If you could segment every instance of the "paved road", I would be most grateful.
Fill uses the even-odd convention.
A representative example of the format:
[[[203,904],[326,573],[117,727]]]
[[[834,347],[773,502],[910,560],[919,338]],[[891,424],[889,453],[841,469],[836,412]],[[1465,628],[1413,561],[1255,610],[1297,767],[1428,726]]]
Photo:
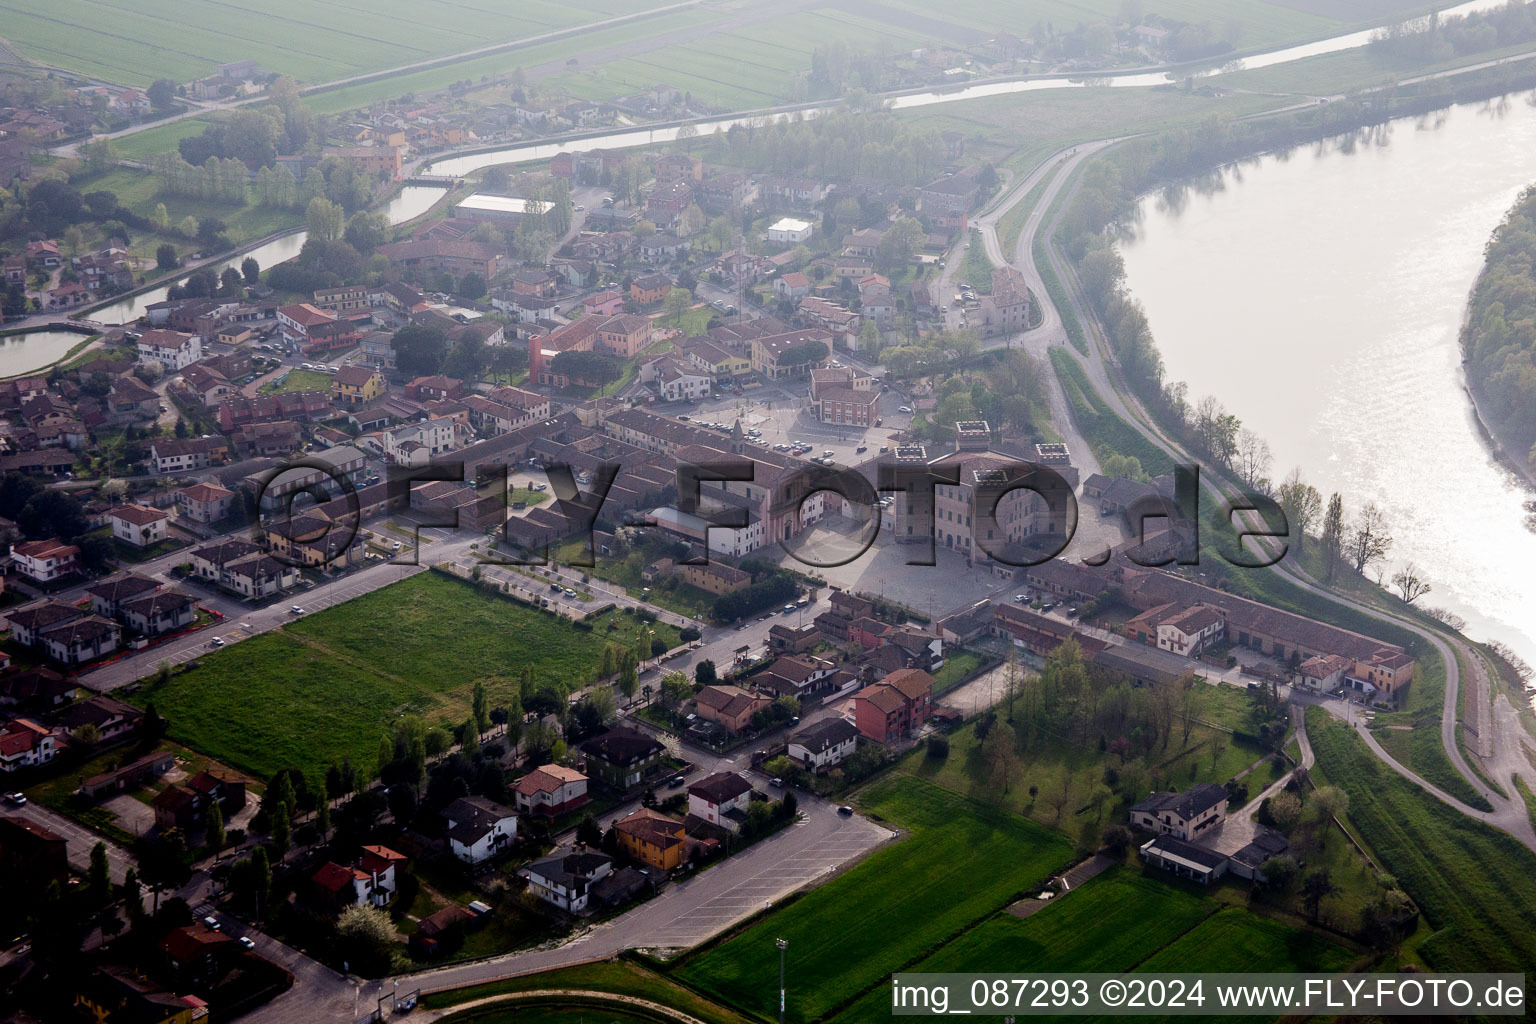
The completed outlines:
[[[110,875],[115,883],[122,883],[127,869],[135,864],[127,851],[95,834],[72,820],[34,802],[29,802],[25,807],[17,808],[8,805],[0,806],[0,816],[24,819],[40,825],[65,838],[67,857],[71,866],[82,872],[88,871],[90,863],[90,852],[98,842],[106,842]]]
[[[808,797],[802,805],[803,819],[777,835],[613,919],[587,929],[558,947],[523,951],[476,962],[400,976],[398,990],[452,988],[517,976],[613,955],[625,949],[671,947],[696,944],[805,886],[827,878],[838,867],[891,839],[895,833],[859,817],[843,818],[830,804]],[[395,980],[339,983],[310,971],[287,993],[242,1019],[260,1024],[290,1024],[295,1021],[353,1021],[367,1015],[380,997],[396,991]]]
[[[1495,809],[1491,812],[1478,812],[1435,787],[1391,758],[1365,729],[1357,729],[1373,752],[1392,768],[1454,808],[1509,832],[1532,849],[1536,849],[1536,834],[1522,800],[1505,797],[1484,784],[1468,766],[1456,742],[1460,673],[1452,643],[1472,665],[1478,661],[1475,654],[1460,638],[1447,639],[1413,621],[1361,603],[1328,590],[1287,562],[1274,568],[1292,584],[1381,621],[1396,623],[1435,647],[1444,662],[1446,679],[1441,722],[1442,744],[1451,763],[1473,789],[1483,795]],[[1067,292],[1068,300],[1089,338],[1089,352],[1085,357],[1069,346],[1063,350],[1083,367],[1099,395],[1117,415],[1146,435],[1149,441],[1177,459],[1188,459],[1181,447],[1161,432],[1125,384],[1100,325],[1084,297],[1074,271],[1051,244],[1046,246],[1047,257]],[[1519,763],[1497,740],[1513,734],[1505,714],[1499,730],[1489,729],[1494,738],[1494,759],[1489,768],[1507,792],[1514,793],[1511,775]],[[1227,501],[1236,490],[1212,473],[1204,473],[1200,483],[1217,501]],[[1025,244],[1028,231],[1022,237],[1014,257],[1031,281],[1038,280],[1032,252]],[[1043,306],[1052,306],[1051,298],[1043,290],[1037,293]],[[1476,710],[1483,694],[1473,691],[1473,706]],[[1070,206],[1070,191],[1056,218]],[[1096,145],[1099,150],[1117,140],[1106,140]],[[1002,204],[993,212],[1000,217],[1007,207]],[[1345,709],[1330,705],[1335,714]],[[1054,388],[1061,386],[1048,375]],[[1046,230],[1054,231],[1054,222]]]

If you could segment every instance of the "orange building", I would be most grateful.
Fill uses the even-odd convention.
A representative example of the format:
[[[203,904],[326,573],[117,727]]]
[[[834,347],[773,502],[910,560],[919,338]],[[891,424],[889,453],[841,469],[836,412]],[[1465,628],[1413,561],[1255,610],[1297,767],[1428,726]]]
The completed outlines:
[[[683,864],[686,847],[683,823],[648,808],[641,808],[615,824],[620,850],[632,859],[661,870],[670,870]]]

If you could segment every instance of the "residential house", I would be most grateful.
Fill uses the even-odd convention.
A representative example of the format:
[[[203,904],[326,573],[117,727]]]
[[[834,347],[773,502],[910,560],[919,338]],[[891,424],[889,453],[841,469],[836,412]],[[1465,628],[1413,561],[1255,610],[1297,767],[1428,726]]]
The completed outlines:
[[[45,540],[29,541],[12,547],[13,564],[18,572],[38,583],[48,583],[69,575],[78,569],[77,558],[81,550],[73,545],[67,545],[55,538]]]
[[[493,245],[471,241],[452,241],[440,239],[423,239],[381,245],[374,250],[394,264],[461,276],[473,272],[488,281],[496,276],[502,257],[502,251]]]
[[[859,731],[868,738],[883,743],[890,743],[913,735],[931,715],[933,677],[926,672],[916,669],[902,669],[891,673],[882,680],[859,691],[854,697],[855,718]]]
[[[190,594],[174,590],[166,590],[125,601],[122,606],[124,620],[129,628],[145,636],[159,636],[189,627],[196,619],[196,601]]]
[[[613,866],[611,858],[599,853],[583,852],[539,861],[529,865],[520,872],[527,880],[529,893],[571,913],[581,913],[588,909],[593,885],[609,874]]]
[[[6,611],[5,617],[10,626],[12,641],[28,646],[41,646],[41,635],[44,630],[60,624],[76,620],[85,614],[80,608],[59,601],[44,600]]]
[[[1309,658],[1302,662],[1292,674],[1292,685],[1318,693],[1335,693],[1346,684],[1346,676],[1355,664],[1349,659],[1335,655],[1320,655]]]
[[[116,623],[96,615],[90,615],[71,622],[48,628],[41,633],[44,648],[52,658],[66,665],[78,665],[111,654],[119,648],[120,630]]]
[[[11,772],[27,767],[32,767],[48,763],[55,757],[56,749],[54,737],[47,727],[29,718],[16,718],[0,724],[0,770]]]
[[[731,831],[738,831],[746,819],[746,808],[753,792],[753,786],[735,772],[719,772],[706,777],[687,787],[689,816]]]
[[[144,332],[137,342],[139,362],[159,361],[167,373],[176,373],[202,358],[202,340],[198,335],[169,330],[152,329]]]
[[[685,824],[652,809],[640,808],[613,824],[620,850],[632,859],[662,871],[669,871],[682,865],[686,851]]]
[[[768,699],[735,686],[725,685],[710,685],[702,688],[696,696],[696,712],[699,718],[717,723],[734,735],[750,726],[753,716],[771,706]]]
[[[332,378],[332,394],[335,401],[340,405],[353,407],[365,405],[386,392],[387,384],[382,373],[376,370],[356,365],[347,365],[341,367]]]
[[[443,811],[450,850],[456,858],[467,863],[478,864],[499,853],[516,837],[516,813],[511,809],[482,797],[469,796],[456,799]]]
[[[110,514],[114,538],[137,548],[146,548],[166,540],[168,536],[169,513],[157,508],[136,504],[129,504],[115,507]]]
[[[524,813],[535,813],[554,818],[584,805],[589,801],[587,776],[573,769],[554,764],[546,764],[526,774],[514,784],[513,789],[518,810]]]
[[[1223,635],[1225,620],[1216,610],[1203,606],[1194,606],[1160,622],[1157,627],[1157,644],[1160,649],[1194,658],[1208,647],[1220,642]]]
[[[150,444],[150,459],[158,475],[181,475],[222,463],[229,457],[229,445],[224,439],[211,437],[181,439],[171,438],[157,438]]]
[[[653,305],[662,301],[673,286],[672,280],[666,275],[658,273],[636,276],[631,283],[628,297],[638,305],[643,307]]]
[[[853,753],[856,748],[859,731],[855,725],[840,717],[829,717],[811,725],[791,737],[788,744],[787,756],[813,772],[825,771],[840,763]]]
[[[653,738],[646,734],[625,726],[618,726],[601,735],[585,741],[580,747],[587,759],[587,774],[616,789],[625,790],[640,784],[651,769],[661,764],[665,756],[665,748]]]
[[[92,601],[92,610],[95,614],[114,618],[120,616],[125,602],[159,591],[160,585],[156,580],[127,572],[88,587],[86,591]]]
[[[1129,813],[1129,822],[1134,827],[1185,840],[1193,840],[1203,834],[1219,828],[1225,816],[1229,795],[1225,787],[1212,783],[1201,783],[1183,792],[1154,792],[1131,807]]]
[[[183,515],[202,524],[214,524],[229,514],[233,507],[232,503],[236,492],[215,484],[194,484],[177,491],[177,505]]]

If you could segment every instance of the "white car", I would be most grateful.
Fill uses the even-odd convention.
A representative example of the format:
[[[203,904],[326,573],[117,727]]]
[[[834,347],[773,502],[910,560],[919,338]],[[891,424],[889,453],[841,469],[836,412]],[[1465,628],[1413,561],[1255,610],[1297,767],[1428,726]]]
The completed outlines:
[[[298,605],[292,605],[289,610],[291,614],[298,615],[302,615],[304,611],[303,607]]]
[[[242,947],[248,950],[254,950],[256,945],[254,941],[247,936],[241,936],[238,940]]]
[[[203,918],[203,923],[210,931],[220,931],[221,927],[220,923],[215,917],[210,915]]]
[[[575,212],[584,212],[585,208],[584,205],[577,204],[572,207]]]
[[[907,406],[902,406],[898,408],[898,413],[909,414],[913,412],[912,408]]]
[[[211,642],[211,646],[217,648],[225,645],[225,640],[221,637],[214,637]]]

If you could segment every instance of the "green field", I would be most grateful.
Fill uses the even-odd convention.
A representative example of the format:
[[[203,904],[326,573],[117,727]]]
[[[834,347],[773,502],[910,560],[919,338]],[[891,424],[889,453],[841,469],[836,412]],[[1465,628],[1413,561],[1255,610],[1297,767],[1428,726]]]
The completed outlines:
[[[1536,855],[1509,835],[1467,817],[1439,802],[1379,762],[1345,724],[1330,719],[1321,708],[1310,708],[1307,719],[1309,735],[1318,758],[1313,780],[1341,786],[1350,795],[1348,817],[1384,868],[1394,875],[1417,904],[1435,933],[1417,946],[1425,964],[1439,971],[1531,971],[1536,968],[1536,933],[1530,926],[1536,918]]]
[[[1033,972],[1218,971],[1274,971],[1335,970],[1346,968],[1354,957],[1340,946],[1320,936],[1230,906],[1195,889],[1137,873],[1131,867],[1116,867],[1021,921],[1007,913],[994,915],[911,967],[909,971],[938,973]],[[873,1024],[890,1018],[890,995],[879,987],[833,1018],[839,1024]]]
[[[423,573],[204,657],[201,667],[144,688],[134,699],[151,703],[171,721],[170,736],[225,763],[264,778],[283,766],[316,770],[345,755],[359,766],[373,766],[381,732],[401,715],[414,714],[433,724],[458,725],[467,717],[473,682],[484,681],[494,707],[517,689],[515,679],[525,664],[535,666],[536,682],[553,681],[567,687],[590,683],[605,640],[632,645],[640,623],[631,616],[618,616],[615,630],[606,629],[612,613],[596,621],[591,632],[578,631],[567,621],[484,592],[467,583],[432,573]],[[670,644],[678,643],[675,629],[659,624],[649,627]]]
[[[80,180],[75,184],[82,192],[107,191],[114,193],[122,204],[141,216],[150,217],[158,203],[164,203],[173,228],[189,215],[201,220],[214,216],[227,224],[226,234],[233,244],[239,245],[303,223],[302,213],[250,203],[238,205],[162,195],[160,180],[155,174],[119,166],[111,172]],[[130,248],[133,253],[152,256],[160,241],[171,241],[182,253],[197,248],[198,242],[172,234],[159,236],[146,232],[136,235]],[[173,141],[164,148],[175,148]]]
[[[581,0],[567,4],[550,0],[524,0],[516,5],[472,3],[417,3],[412,0],[378,0],[364,10],[341,4],[313,4],[295,0],[239,0],[218,4],[190,4],[169,0],[146,0],[130,5],[103,4],[89,0],[57,0],[43,8],[8,0],[2,6],[6,40],[34,60],[141,87],[162,76],[180,82],[214,73],[217,64],[252,58],[266,71],[286,74],[305,82],[321,82],[445,56],[662,6],[651,0]]]
[[[859,800],[865,812],[908,830],[904,840],[876,851],[857,867],[722,943],[683,960],[677,977],[706,994],[767,1018],[775,1011],[774,983],[779,963],[774,938],[788,939],[787,967],[796,995],[786,1019],[797,1022],[820,1020],[900,969],[1024,893],[1031,892],[1073,860],[1072,846],[1060,835],[1006,812],[963,798],[917,778],[897,774],[878,781]]]

